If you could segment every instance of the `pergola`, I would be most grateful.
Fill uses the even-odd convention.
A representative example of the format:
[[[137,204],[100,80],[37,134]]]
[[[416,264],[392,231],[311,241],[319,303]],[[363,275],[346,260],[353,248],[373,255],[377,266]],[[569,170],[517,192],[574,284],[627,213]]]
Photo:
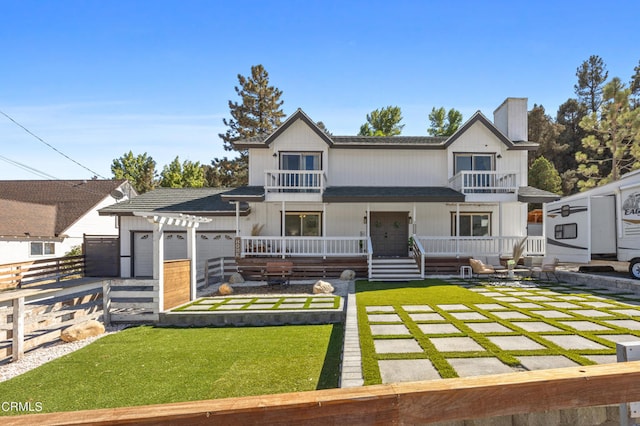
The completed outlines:
[[[164,235],[165,227],[170,226],[175,226],[187,229],[187,258],[191,261],[190,274],[190,299],[195,300],[197,292],[197,271],[195,266],[197,257],[196,242],[196,230],[201,223],[206,223],[211,222],[211,218],[202,217],[184,214],[171,214],[155,212],[133,212],[134,216],[143,217],[153,224],[153,278],[158,280],[159,286],[159,307],[160,311],[164,310],[164,275],[163,271],[164,257]]]

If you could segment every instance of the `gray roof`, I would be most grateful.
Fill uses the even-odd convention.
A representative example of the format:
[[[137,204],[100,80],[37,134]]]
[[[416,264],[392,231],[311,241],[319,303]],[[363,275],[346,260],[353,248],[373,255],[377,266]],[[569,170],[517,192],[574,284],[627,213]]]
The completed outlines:
[[[345,186],[344,186],[327,187],[323,195],[323,201],[328,202],[426,202],[464,202],[465,198],[464,194],[447,187],[400,187],[396,186],[390,187]]]
[[[518,188],[518,201],[522,202],[531,203],[544,203],[558,200],[562,197],[560,195],[543,190],[534,187],[528,186]]]
[[[241,187],[235,188],[221,194],[222,200],[227,201],[264,201],[265,197],[265,190],[263,186],[245,186]]]
[[[181,213],[205,216],[222,216],[235,215],[235,205],[221,199],[221,193],[229,191],[229,188],[158,188],[152,191],[142,194],[130,200],[109,206],[98,211],[102,215],[131,215],[135,212],[152,212]],[[245,203],[240,203],[241,214],[245,215],[249,213],[249,206]]]

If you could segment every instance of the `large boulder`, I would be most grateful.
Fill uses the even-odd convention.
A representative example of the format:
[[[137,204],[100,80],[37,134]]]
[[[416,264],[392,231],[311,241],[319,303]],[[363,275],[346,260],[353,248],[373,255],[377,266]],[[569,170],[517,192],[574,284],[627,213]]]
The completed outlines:
[[[236,272],[231,275],[228,281],[229,281],[229,284],[235,284],[244,283],[245,281],[242,275],[241,274]]]
[[[89,337],[97,336],[105,332],[105,328],[103,324],[98,321],[94,320],[90,320],[84,322],[73,325],[65,329],[61,333],[61,339],[66,342],[72,342],[85,339]]]
[[[341,273],[340,278],[341,280],[348,281],[355,279],[356,275],[355,271],[347,269],[348,270],[345,270]]]
[[[329,283],[325,281],[319,280],[314,284],[313,289],[313,293],[316,294],[328,294],[333,293],[334,289],[334,287]]]

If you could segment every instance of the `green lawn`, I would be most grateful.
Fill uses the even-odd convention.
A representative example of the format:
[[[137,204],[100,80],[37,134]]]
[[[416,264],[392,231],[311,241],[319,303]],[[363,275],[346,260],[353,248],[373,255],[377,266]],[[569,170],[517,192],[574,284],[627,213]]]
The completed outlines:
[[[173,328],[135,327],[103,338],[75,352],[8,381],[0,383],[0,394],[4,401],[42,402],[43,412],[69,411],[152,404],[276,393],[304,391],[337,387],[343,335],[343,325],[252,327],[240,328]]]

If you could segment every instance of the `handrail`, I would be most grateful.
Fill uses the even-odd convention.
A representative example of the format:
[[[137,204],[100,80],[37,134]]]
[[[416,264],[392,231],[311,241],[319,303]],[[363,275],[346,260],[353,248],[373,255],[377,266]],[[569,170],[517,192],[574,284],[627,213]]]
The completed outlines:
[[[268,191],[281,191],[281,190],[322,192],[325,187],[325,174],[323,170],[265,170],[265,189]]]
[[[482,418],[616,404],[640,400],[640,361],[510,373],[506,374],[334,389],[319,390],[295,393],[265,395],[153,405],[5,417],[9,424],[18,425],[47,424],[108,424],[157,423],[181,425],[196,424],[290,424],[304,423],[331,424],[357,423],[362,424],[420,424]]]
[[[505,236],[501,237],[495,236],[471,237],[467,236],[416,236],[415,238],[419,240],[425,249],[426,254],[437,256],[509,255],[512,253],[514,245],[522,240],[523,236]],[[529,236],[526,241],[524,255],[529,255],[544,256],[546,244],[544,237],[538,236]]]
[[[449,179],[449,186],[454,189],[463,193],[513,193],[517,190],[518,184],[518,177],[519,173],[514,171],[461,171]]]
[[[240,244],[240,257],[255,256],[276,256],[280,257],[293,256],[320,256],[324,257],[339,256],[367,256],[370,252],[371,248],[366,243],[368,237],[309,237],[279,236],[239,236]]]
[[[425,279],[425,250],[417,235],[413,233],[412,237],[412,242],[414,253],[414,259],[417,255],[419,258],[419,266],[420,270],[421,278]]]

